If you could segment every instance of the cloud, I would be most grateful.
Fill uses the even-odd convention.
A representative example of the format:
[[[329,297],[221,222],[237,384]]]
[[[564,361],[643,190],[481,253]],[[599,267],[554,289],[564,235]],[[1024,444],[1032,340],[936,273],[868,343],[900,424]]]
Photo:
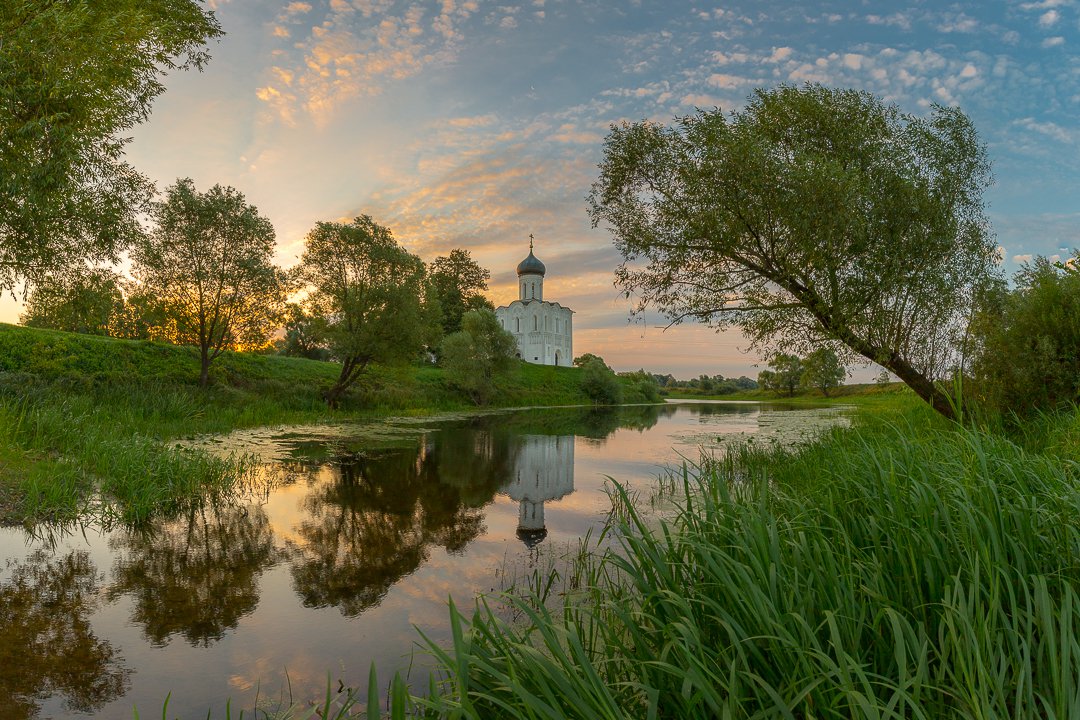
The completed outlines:
[[[1039,2],[1029,2],[1020,4],[1020,8],[1024,10],[1040,10],[1065,6],[1072,4],[1072,0],[1043,0]]]
[[[1062,143],[1072,144],[1074,140],[1073,134],[1063,127],[1051,121],[1037,121],[1031,117],[1026,117],[1013,122],[1014,125],[1018,126],[1030,131],[1038,133]]]
[[[560,143],[569,144],[574,144],[597,145],[603,142],[603,135],[594,131],[586,131],[578,130],[573,123],[567,123],[560,126],[557,132],[549,136],[549,140]]]
[[[976,32],[979,28],[979,24],[976,19],[963,13],[948,13],[943,16],[937,27],[938,31],[944,33],[971,33]]]
[[[287,16],[291,16],[308,13],[312,10],[312,4],[305,2],[291,2],[283,9],[283,15]]]
[[[387,83],[399,81],[420,74],[425,68],[454,62],[463,36],[463,25],[479,9],[476,1],[442,0],[435,12],[429,14],[424,6],[384,0],[332,0],[321,22],[311,25],[307,36],[275,51],[276,67],[286,69],[294,79],[287,93],[280,84],[280,77],[270,73],[269,82],[258,90],[257,97],[265,102],[272,116],[286,123],[295,123],[302,113],[319,125],[325,124],[342,104],[360,97],[380,94]],[[307,2],[292,2],[282,12],[282,20],[310,13],[313,7]],[[272,34],[283,39],[296,34],[278,24]],[[506,18],[512,18],[514,8],[499,8]]]
[[[1049,37],[1042,41],[1041,46],[1044,48],[1048,48],[1055,47],[1063,45],[1065,41],[1064,37],[1060,36],[1055,36],[1053,37]]]
[[[1040,27],[1049,28],[1056,24],[1060,17],[1058,10],[1049,10],[1039,17],[1038,23]]]
[[[1033,258],[1033,254],[1020,254],[1012,256],[1012,263],[1019,264],[1030,263]]]
[[[904,13],[898,12],[887,16],[883,16],[874,14],[869,15],[865,18],[867,23],[875,25],[894,26],[906,31],[911,29],[912,23],[911,15]]]
[[[788,47],[780,47],[774,49],[767,62],[777,63],[787,59],[793,52],[792,48]]]

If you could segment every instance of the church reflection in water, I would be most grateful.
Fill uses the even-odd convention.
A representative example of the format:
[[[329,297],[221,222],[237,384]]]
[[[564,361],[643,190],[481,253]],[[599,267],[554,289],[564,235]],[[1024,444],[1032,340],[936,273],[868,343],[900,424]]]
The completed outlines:
[[[532,548],[545,539],[547,535],[544,511],[545,503],[563,498],[574,491],[574,436],[545,436],[528,435],[519,437],[521,442],[513,470],[512,479],[499,490],[519,502],[519,516],[516,534],[528,548]]]

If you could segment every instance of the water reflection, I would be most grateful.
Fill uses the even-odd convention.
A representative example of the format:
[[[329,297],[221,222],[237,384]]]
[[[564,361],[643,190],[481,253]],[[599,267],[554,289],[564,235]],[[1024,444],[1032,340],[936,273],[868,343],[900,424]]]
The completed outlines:
[[[483,509],[500,490],[520,502],[518,537],[531,547],[545,538],[544,503],[573,492],[574,437],[566,430],[583,428],[594,437],[604,437],[625,423],[641,429],[653,425],[666,407],[630,408],[627,413],[578,409],[541,413],[474,417],[452,423],[407,442],[397,439],[388,447],[374,448],[367,443],[340,443],[338,454],[312,471],[295,539],[288,542],[294,588],[306,607],[337,607],[344,616],[355,616],[379,604],[391,586],[423,565],[434,545],[459,554],[485,530]],[[562,433],[555,435],[524,435],[523,430]]]
[[[574,436],[521,436],[516,466],[511,479],[501,490],[519,503],[519,516],[516,535],[530,549],[547,537],[544,511],[545,502],[560,499],[574,491]]]
[[[289,541],[294,587],[307,607],[337,606],[345,616],[354,616],[379,603],[390,587],[400,578],[414,571],[427,557],[430,545],[441,546],[452,552],[460,551],[483,530],[483,516],[473,498],[466,504],[458,487],[440,482],[436,456],[421,439],[418,449],[367,450],[341,458],[313,479],[312,489],[302,503],[304,515],[297,529],[298,541]]]
[[[130,674],[111,643],[96,636],[87,620],[97,605],[97,592],[102,579],[86,551],[74,551],[58,556],[38,549],[23,561],[8,561],[6,568],[9,578],[0,584],[0,716],[12,720],[35,717],[38,701],[63,694],[68,710],[89,713],[123,694]]]
[[[246,692],[285,667],[298,693],[320,693],[327,668],[393,666],[412,641],[414,624],[445,640],[445,600],[449,593],[461,602],[499,585],[493,569],[534,554],[538,542],[558,546],[597,528],[608,508],[603,476],[652,483],[659,465],[741,433],[794,435],[806,412],[774,412],[758,405],[671,405],[533,410],[451,420],[409,419],[365,425],[255,430],[237,434],[255,445],[265,463],[260,482],[231,504],[208,505],[138,528],[36,530],[33,536],[0,530],[0,548],[10,559],[0,575],[0,717],[75,716],[130,717],[130,707],[155,708],[169,692],[191,705],[180,716],[203,716],[211,703]],[[249,451],[231,438],[220,444],[224,451]],[[109,569],[108,580],[94,567],[93,558]],[[250,685],[234,684],[237,677],[252,677]],[[138,673],[123,666],[121,650]]]
[[[236,627],[241,617],[253,611],[259,600],[258,578],[279,557],[272,528],[262,507],[256,504],[240,506],[208,507],[204,504],[171,521],[131,530],[113,537],[109,545],[117,554],[108,596],[111,600],[129,594],[134,602],[132,621],[142,626],[148,640],[155,646],[164,646],[174,634],[181,634],[195,647],[207,647],[222,638],[227,630]]]

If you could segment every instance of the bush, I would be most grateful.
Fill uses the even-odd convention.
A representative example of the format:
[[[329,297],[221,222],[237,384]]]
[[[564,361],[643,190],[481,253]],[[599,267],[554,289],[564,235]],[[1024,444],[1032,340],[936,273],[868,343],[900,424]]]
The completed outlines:
[[[601,405],[614,405],[622,402],[622,388],[615,373],[599,358],[587,360],[582,366],[580,385],[582,392],[596,404]]]
[[[999,287],[987,293],[972,326],[976,349],[973,367],[976,397],[995,410],[1014,412],[1022,416],[1076,402],[1080,391],[1080,270],[1040,257],[1017,273],[1015,291]]]
[[[624,381],[624,402],[638,402],[655,403],[661,400],[658,384],[652,375],[642,369],[637,371],[618,374]]]
[[[514,366],[514,355],[517,349],[517,342],[513,335],[502,328],[498,320],[490,310],[469,310],[461,318],[462,330],[446,337],[441,346],[441,361],[446,373],[448,383],[462,391],[477,405],[487,404],[495,393],[497,380],[507,375]]]

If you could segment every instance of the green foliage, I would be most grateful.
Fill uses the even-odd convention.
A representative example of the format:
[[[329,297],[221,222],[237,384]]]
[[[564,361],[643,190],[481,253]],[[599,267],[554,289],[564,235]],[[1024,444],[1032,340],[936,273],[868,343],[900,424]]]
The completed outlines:
[[[119,274],[107,269],[82,267],[76,272],[50,274],[33,285],[20,320],[24,324],[30,327],[46,328],[98,335],[113,335],[122,321],[124,301]]]
[[[1009,291],[1001,286],[986,294],[983,306],[972,327],[977,350],[973,368],[976,381],[976,394],[994,410],[1029,415],[1036,411],[1074,404],[1080,399],[1080,271],[1073,265],[1055,264],[1040,256],[1016,274],[1016,290]]]
[[[637,371],[620,373],[618,375],[623,384],[623,402],[632,403],[651,403],[660,402],[661,398],[658,385],[654,377],[643,369]]]
[[[681,394],[694,394],[706,396],[719,396],[758,390],[759,383],[745,376],[741,376],[737,378],[726,378],[721,374],[710,376],[703,374],[698,377],[687,380],[678,380],[670,374],[664,375],[653,374],[654,379],[663,392],[677,391]]]
[[[592,362],[599,362],[610,371],[615,372],[601,357],[591,353],[585,353],[573,359],[573,366],[578,367],[584,367]]]
[[[639,300],[638,309],[655,308],[676,322],[692,317],[717,327],[738,326],[756,349],[799,353],[827,341],[838,342],[853,354],[883,364],[942,414],[953,416],[948,396],[933,382],[955,364],[973,295],[996,276],[995,243],[989,232],[981,195],[991,180],[989,162],[970,121],[958,108],[935,106],[927,119],[904,114],[865,91],[783,86],[755,92],[746,106],[727,116],[717,108],[678,119],[674,128],[646,122],[612,128],[589,200],[593,224],[608,223],[625,260],[616,273],[616,284]]]
[[[830,348],[824,347],[812,352],[801,360],[802,368],[800,383],[803,387],[813,387],[821,390],[824,396],[829,397],[829,391],[840,385],[848,374],[840,361],[835,351]]]
[[[489,310],[471,310],[463,314],[461,321],[461,330],[446,337],[441,346],[441,364],[446,372],[446,381],[466,394],[478,405],[485,405],[490,401],[496,389],[496,383],[517,366],[515,355],[518,347],[515,336],[502,328],[494,313]]]
[[[768,363],[772,370],[766,370],[759,373],[758,383],[765,389],[783,392],[790,396],[793,396],[803,374],[803,368],[801,360],[796,355],[780,353],[774,356]]]
[[[135,275],[141,283],[141,291],[162,301],[166,317],[174,323],[175,336],[166,338],[175,343],[197,345],[201,357],[200,385],[208,385],[210,363],[226,349],[257,349],[266,347],[281,318],[285,295],[284,275],[271,263],[276,244],[272,224],[234,188],[216,185],[204,193],[197,192],[191,179],[181,179],[167,190],[165,201],[154,204],[152,215],[155,225],[153,231],[137,244],[132,254]]]
[[[339,378],[326,394],[327,403],[333,408],[344,392],[362,376],[369,364],[401,362],[416,358],[429,334],[427,329],[431,321],[422,304],[425,269],[422,261],[399,246],[389,229],[378,224],[370,216],[362,215],[347,223],[321,222],[308,234],[304,252],[296,271],[297,278],[311,290],[305,305],[311,315],[322,319],[323,340],[334,358],[342,362]]]
[[[621,403],[623,398],[623,389],[615,373],[599,357],[595,356],[582,364],[579,383],[581,391],[596,405],[615,405]]]
[[[37,282],[48,273],[100,260],[112,261],[141,234],[137,216],[144,211],[153,191],[151,182],[123,161],[123,149],[130,140],[130,130],[148,117],[153,99],[164,90],[163,75],[181,68],[201,68],[209,58],[203,43],[223,33],[213,14],[194,0],[87,0],[80,2],[38,2],[11,0],[0,3],[0,175],[0,289],[10,290],[27,278]]]
[[[469,617],[451,606],[452,649],[430,645],[445,680],[412,702],[434,717],[603,718],[906,718],[1073,717],[1080,710],[1075,690],[1080,684],[1080,598],[1075,590],[1080,576],[1070,550],[1080,539],[1077,466],[1026,452],[1007,440],[979,431],[944,429],[920,408],[833,434],[796,452],[742,447],[721,460],[690,467],[668,479],[677,512],[660,522],[637,511],[624,489],[615,491],[623,516],[614,526],[620,547],[608,553],[588,547],[572,559],[564,585],[576,589],[560,601],[525,595],[498,598],[524,620],[512,624],[484,600]]]
[[[325,333],[322,318],[309,315],[304,311],[303,307],[295,303],[288,303],[285,308],[284,337],[278,344],[280,354],[292,357],[301,357],[317,360],[329,360],[331,353],[321,344]]]
[[[480,292],[488,289],[489,271],[472,259],[468,250],[460,249],[452,249],[448,256],[439,256],[428,267],[428,296],[438,307],[441,318],[441,327],[443,335],[450,335],[462,330],[462,319],[465,313],[474,310],[494,310],[494,305]]]

